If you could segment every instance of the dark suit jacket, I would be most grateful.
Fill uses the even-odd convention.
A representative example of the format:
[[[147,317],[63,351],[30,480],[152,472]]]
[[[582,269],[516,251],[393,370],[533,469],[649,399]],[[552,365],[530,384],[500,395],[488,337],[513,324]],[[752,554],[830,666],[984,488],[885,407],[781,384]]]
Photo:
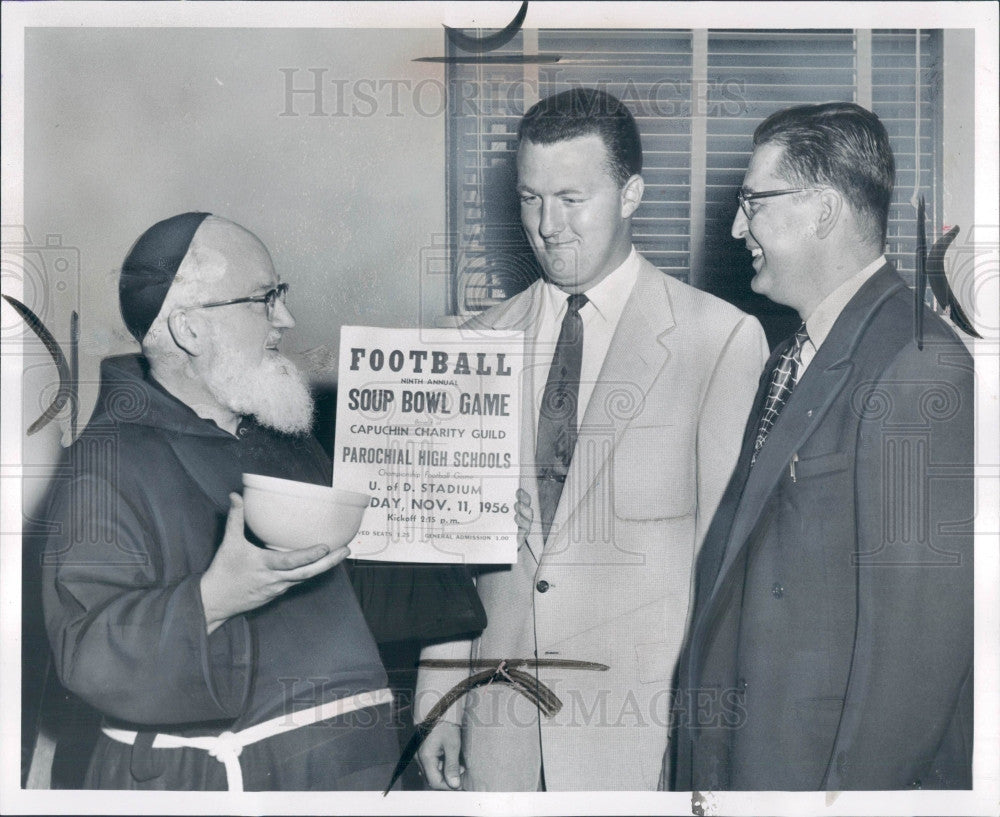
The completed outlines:
[[[973,369],[970,354],[940,318],[926,312],[923,351],[913,342],[913,293],[887,264],[850,301],[794,390],[751,471],[749,460],[771,369],[788,344],[779,345],[765,369],[744,437],[740,460],[707,535],[697,564],[695,608],[678,671],[679,693],[674,713],[678,731],[674,789],[759,790],[966,788],[971,786],[973,631]]]

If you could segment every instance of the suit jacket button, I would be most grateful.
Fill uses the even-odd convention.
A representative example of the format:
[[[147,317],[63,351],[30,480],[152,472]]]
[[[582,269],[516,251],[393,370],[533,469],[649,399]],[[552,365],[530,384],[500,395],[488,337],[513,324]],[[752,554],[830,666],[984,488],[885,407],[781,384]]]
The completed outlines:
[[[741,676],[737,680],[737,688],[741,691],[746,691],[748,687],[748,683],[745,678]]]
[[[548,591],[550,585],[547,581],[543,580],[539,580],[536,585],[536,588],[539,593],[544,593]]]
[[[771,589],[772,594],[774,598],[779,599],[783,597],[784,590],[780,583],[774,583]]]

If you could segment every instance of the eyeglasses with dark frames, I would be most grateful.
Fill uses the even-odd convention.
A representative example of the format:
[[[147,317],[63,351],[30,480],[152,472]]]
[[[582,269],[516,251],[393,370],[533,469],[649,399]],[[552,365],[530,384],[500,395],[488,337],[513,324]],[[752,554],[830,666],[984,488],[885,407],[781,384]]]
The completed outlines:
[[[243,297],[222,301],[198,304],[183,308],[187,310],[192,309],[214,308],[244,303],[264,303],[266,314],[268,320],[273,320],[276,305],[279,301],[284,304],[289,287],[289,283],[282,283],[260,295]]]
[[[816,187],[803,187],[801,188],[795,188],[746,193],[742,189],[738,191],[738,201],[741,208],[748,221],[751,220],[757,211],[748,205],[758,200],[823,189]]]

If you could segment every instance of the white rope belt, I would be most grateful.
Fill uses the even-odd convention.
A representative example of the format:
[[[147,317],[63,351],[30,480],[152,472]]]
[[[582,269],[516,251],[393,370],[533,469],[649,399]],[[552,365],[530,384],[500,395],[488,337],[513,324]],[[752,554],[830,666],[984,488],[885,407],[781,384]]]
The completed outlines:
[[[320,722],[358,710],[391,702],[393,698],[390,689],[385,688],[328,702],[316,707],[294,712],[260,723],[238,732],[227,731],[217,736],[186,737],[158,732],[152,744],[153,749],[186,748],[195,748],[204,750],[225,765],[228,791],[243,791],[243,778],[239,758],[244,746],[314,723]],[[102,726],[102,731],[108,738],[133,746],[139,734],[135,731]]]

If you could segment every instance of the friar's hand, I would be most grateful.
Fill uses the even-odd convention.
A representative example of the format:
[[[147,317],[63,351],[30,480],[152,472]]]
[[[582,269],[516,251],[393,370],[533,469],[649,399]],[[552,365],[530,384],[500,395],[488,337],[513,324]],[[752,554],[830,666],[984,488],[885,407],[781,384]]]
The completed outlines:
[[[430,788],[436,790],[457,790],[461,788],[461,771],[459,757],[461,746],[461,730],[457,724],[447,721],[439,721],[427,736],[418,751],[417,757],[427,783]]]
[[[210,633],[231,617],[260,607],[286,592],[289,588],[328,570],[340,563],[350,553],[347,547],[333,548],[328,545],[319,544],[307,549],[283,552],[256,547],[244,537],[243,501],[239,494],[233,493],[229,496],[231,504],[222,541],[211,563],[201,579],[200,587],[207,628]]]
[[[533,511],[530,496],[524,489],[518,488],[516,492],[516,501],[514,506],[515,514],[515,520],[518,529],[517,536],[517,541],[519,549],[527,543],[527,539],[533,520]]]

